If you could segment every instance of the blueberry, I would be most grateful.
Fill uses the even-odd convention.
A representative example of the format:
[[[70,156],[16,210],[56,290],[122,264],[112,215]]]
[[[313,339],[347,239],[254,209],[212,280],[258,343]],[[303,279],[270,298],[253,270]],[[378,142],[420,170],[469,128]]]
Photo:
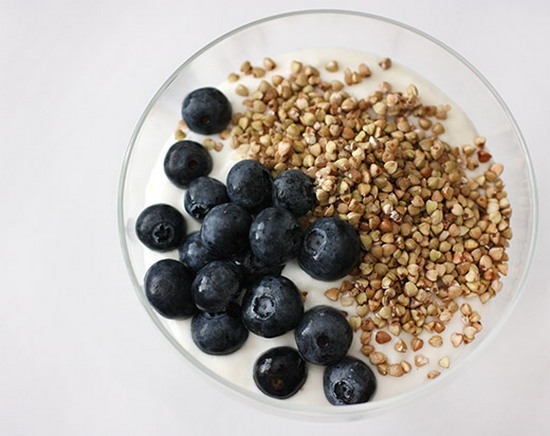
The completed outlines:
[[[254,255],[250,249],[243,254],[234,259],[236,263],[240,266],[242,274],[242,285],[246,288],[253,284],[256,281],[264,276],[271,275],[280,275],[285,265],[271,264],[267,264],[263,262]]]
[[[182,105],[182,118],[190,129],[197,133],[208,135],[221,132],[227,127],[232,115],[232,110],[230,102],[222,92],[215,88],[209,87],[197,89],[188,94],[185,98]]]
[[[337,218],[321,218],[314,223],[306,230],[299,255],[299,263],[303,270],[314,278],[326,281],[331,281],[339,279],[350,273],[355,266],[359,263],[361,254],[361,244],[358,233],[349,223]]]
[[[278,265],[283,264],[297,256],[299,251],[302,237],[302,230],[297,220],[291,212],[286,209],[275,207],[269,207],[260,211],[253,221],[250,228],[249,237],[251,250],[258,259],[266,264]]]
[[[330,365],[342,359],[347,353],[351,345],[353,337],[352,330],[347,320],[337,309],[324,305],[320,305],[312,308],[305,312],[294,332],[296,344],[300,353],[305,360],[311,363],[323,365]]]
[[[233,203],[224,203],[213,207],[205,217],[202,224],[200,232],[202,241],[208,250],[223,258],[231,258],[245,252],[249,248],[248,235],[252,219],[249,213],[244,209],[238,205]]]
[[[166,175],[171,182],[178,187],[185,188],[195,179],[199,177],[208,175],[212,169],[212,159],[208,151],[200,144],[196,142],[188,140],[182,140],[172,145],[169,149],[164,160],[164,170]]]
[[[280,173],[273,181],[273,191],[272,196],[274,205],[285,208],[292,212],[296,216],[300,216],[304,215],[314,207],[316,203],[316,198],[312,181],[303,171],[292,169]]]
[[[365,362],[350,356],[347,356],[338,362],[325,368],[323,378],[324,393],[328,401],[334,405],[344,405],[364,403],[369,401],[376,390],[377,385],[376,378],[372,370]]]
[[[242,304],[242,314],[243,322],[250,331],[260,336],[268,338],[279,336],[295,328],[301,319],[304,309],[301,295],[295,284],[285,276],[266,276],[255,283],[244,293]]]
[[[192,292],[195,303],[198,308],[204,311],[211,312],[222,312],[239,296],[241,288],[240,285],[240,274],[239,267],[231,261],[227,260],[214,260],[199,270],[192,284]]]
[[[231,201],[241,206],[251,212],[256,212],[271,204],[272,186],[272,178],[268,169],[258,161],[250,159],[245,159],[234,164],[227,175],[226,182],[228,195]]]
[[[136,234],[138,238],[144,245],[153,250],[163,252],[176,249],[185,237],[187,230],[187,224],[182,214],[175,208],[167,204],[154,204],[144,209],[137,218],[135,226]]]
[[[225,185],[218,180],[207,176],[202,176],[192,181],[187,188],[184,198],[184,208],[190,215],[198,221],[202,221],[210,209],[216,205],[229,202]]]
[[[248,337],[249,333],[241,321],[240,312],[240,308],[236,303],[232,303],[225,312],[210,313],[201,311],[194,316],[191,321],[191,331],[192,339],[199,349],[208,354],[215,355],[224,355],[232,353],[242,347]]]
[[[176,260],[172,259],[162,259],[154,264],[147,270],[144,280],[144,288],[146,297],[154,309],[159,313],[166,318],[175,319],[184,319],[193,315],[197,310],[192,297],[191,288],[194,276],[192,272],[182,264]]]
[[[178,249],[179,259],[183,264],[196,273],[204,266],[214,260],[218,259],[218,257],[206,248],[202,241],[199,230],[188,235]]]
[[[307,364],[296,350],[287,346],[280,346],[268,350],[258,357],[254,365],[253,374],[254,381],[259,389],[266,395],[279,399],[285,399],[290,397],[297,393],[299,389],[303,386],[307,378]]]

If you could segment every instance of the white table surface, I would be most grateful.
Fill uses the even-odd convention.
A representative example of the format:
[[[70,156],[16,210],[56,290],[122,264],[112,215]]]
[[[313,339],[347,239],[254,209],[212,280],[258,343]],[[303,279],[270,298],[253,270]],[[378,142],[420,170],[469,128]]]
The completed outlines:
[[[0,265],[0,435],[218,435],[342,434],[389,435],[550,435],[550,316],[550,287],[545,275],[549,260],[548,206],[545,190],[550,188],[550,172],[546,167],[549,146],[550,62],[550,6],[541,0],[460,2],[316,0],[315,7],[354,9],[390,17],[423,30],[457,50],[484,74],[504,98],[522,129],[534,163],[540,195],[540,223],[538,245],[530,277],[521,300],[505,328],[468,370],[442,390],[387,415],[357,422],[325,424],[282,419],[247,407],[191,369],[155,328],[135,296],[123,262],[117,234],[116,209],[119,172],[130,135],[144,107],[160,85],[180,63],[211,40],[244,23],[276,13],[307,8],[314,2],[282,0],[270,2],[235,0],[224,1],[0,0]]]

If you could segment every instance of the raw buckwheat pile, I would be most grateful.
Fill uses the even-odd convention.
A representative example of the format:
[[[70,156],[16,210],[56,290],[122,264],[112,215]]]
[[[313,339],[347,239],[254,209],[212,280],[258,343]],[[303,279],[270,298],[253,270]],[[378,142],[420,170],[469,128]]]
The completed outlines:
[[[391,83],[381,82],[371,95],[352,96],[354,85],[371,79],[371,68],[392,68],[391,59],[383,59],[376,65],[359,64],[355,69],[339,66],[337,60],[326,63],[326,72],[341,73],[340,80],[324,80],[322,71],[295,60],[288,71],[280,74],[274,60],[266,58],[261,67],[245,62],[240,71],[229,76],[246,110],[233,116],[231,129],[222,134],[243,157],[257,159],[277,174],[285,169],[299,168],[314,180],[318,205],[306,218],[312,221],[320,217],[335,216],[347,221],[359,231],[364,250],[361,262],[353,273],[337,287],[326,290],[325,297],[346,307],[349,322],[360,339],[361,351],[382,375],[401,376],[428,363],[430,359],[421,353],[421,347],[439,347],[447,340],[455,347],[471,342],[482,329],[481,315],[468,303],[474,297],[484,304],[498,293],[502,285],[500,277],[507,274],[507,249],[512,233],[509,224],[511,209],[501,176],[504,166],[493,162],[482,137],[473,138],[470,144],[449,144],[444,140],[445,122],[451,107],[424,105],[414,84],[403,90],[393,89]],[[257,86],[253,90],[238,81],[242,75],[256,77]],[[441,356],[437,368],[444,369],[450,366],[449,356]],[[459,328],[449,329],[449,322],[456,317],[460,318]],[[204,145],[209,148],[219,148],[220,144],[208,139]],[[440,372],[434,369],[427,373],[427,378],[436,378]],[[382,349],[392,346],[393,359]]]

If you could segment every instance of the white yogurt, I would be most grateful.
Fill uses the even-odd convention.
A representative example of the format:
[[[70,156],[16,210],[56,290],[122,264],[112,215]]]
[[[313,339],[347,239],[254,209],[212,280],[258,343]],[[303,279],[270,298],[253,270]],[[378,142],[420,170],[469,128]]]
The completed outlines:
[[[384,81],[390,83],[393,90],[405,91],[410,84],[416,85],[423,104],[450,105],[452,109],[444,123],[446,130],[442,139],[454,146],[473,142],[477,134],[470,120],[448,97],[425,79],[404,67],[394,63],[390,69],[384,70],[378,66],[381,56],[335,49],[319,49],[299,52],[273,57],[278,67],[270,73],[289,75],[291,60],[298,60],[318,68],[325,80],[337,79],[342,80],[344,66],[356,70],[360,63],[367,63],[373,75],[360,83],[346,88],[347,92],[356,97],[366,97],[378,88],[379,84]],[[167,328],[176,340],[205,366],[234,384],[258,394],[252,375],[254,362],[261,353],[270,348],[281,345],[295,346],[292,331],[278,338],[267,339],[251,334],[242,348],[233,354],[225,356],[210,356],[200,351],[192,341],[190,333],[190,320],[179,321],[163,320]],[[437,349],[426,344],[431,334],[423,333],[424,347],[415,354],[410,350],[411,335],[401,334],[409,348],[406,353],[398,353],[392,348],[395,341],[382,345],[376,344],[377,350],[385,353],[392,362],[408,361],[412,366],[411,372],[399,378],[377,375],[378,388],[371,402],[386,399],[431,382],[426,375],[432,370],[445,371],[438,363],[439,359],[448,356],[452,364],[463,351],[465,347],[453,348],[449,339],[450,332],[463,330],[459,314],[448,323],[444,334],[444,345]],[[161,151],[147,186],[146,204],[163,203],[171,204],[186,215],[190,232],[199,228],[198,224],[186,214],[183,208],[183,191],[170,183],[163,172],[163,159],[168,148],[175,142],[175,138],[170,138]],[[339,286],[340,282],[322,282],[309,277],[292,261],[285,268],[282,274],[293,280],[301,291],[307,291],[306,309],[318,304],[329,304],[354,314],[354,307],[343,307],[328,300],[324,293],[329,288]],[[307,382],[297,394],[284,401],[288,403],[331,407],[324,396],[322,382],[323,366],[309,365]],[[211,176],[225,182],[227,173],[236,160],[242,158],[226,143],[221,152],[212,151],[213,165]],[[260,80],[249,76],[242,76],[238,83],[223,83],[219,87],[231,101],[234,111],[245,110],[241,105],[242,98],[235,93],[236,84],[244,84],[251,90],[256,89]],[[177,253],[161,254],[144,249],[145,264],[149,266],[162,258],[171,257],[177,259]],[[360,353],[360,331],[355,336],[349,353],[368,362],[367,358]],[[421,354],[429,358],[429,364],[421,368],[414,366],[414,358],[416,354]],[[337,60],[340,66],[339,72],[329,73],[323,67],[330,60]],[[188,132],[187,138],[202,143],[204,136]],[[477,299],[468,300],[474,310],[483,311]],[[178,122],[175,114],[174,125]],[[269,72],[265,79],[269,80]],[[215,140],[220,141],[216,134]]]

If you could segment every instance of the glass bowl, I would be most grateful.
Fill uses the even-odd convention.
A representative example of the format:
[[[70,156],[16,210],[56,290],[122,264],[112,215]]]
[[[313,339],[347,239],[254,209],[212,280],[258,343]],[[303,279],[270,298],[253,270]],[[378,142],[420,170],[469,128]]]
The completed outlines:
[[[526,145],[510,111],[494,89],[472,65],[451,49],[425,33],[387,18],[356,12],[336,10],[312,10],[283,14],[263,19],[238,28],[212,42],[183,63],[164,83],[144,111],[131,138],[121,173],[119,192],[118,219],[122,250],[130,277],[138,297],[156,325],[186,360],[224,388],[250,403],[270,411],[294,417],[333,420],[364,418],[393,408],[400,404],[419,400],[421,396],[435,389],[441,389],[469,363],[499,331],[515,306],[525,282],[534,248],[537,219],[537,201],[533,172]],[[509,256],[508,274],[502,279],[502,290],[483,307],[483,328],[474,341],[454,354],[450,368],[442,371],[439,377],[419,383],[411,389],[358,405],[337,407],[322,401],[312,404],[270,398],[238,380],[229,381],[219,373],[226,361],[224,357],[202,357],[191,351],[192,346],[182,326],[186,321],[176,322],[163,319],[149,305],[143,290],[143,277],[152,259],[144,255],[145,249],[135,236],[134,227],[137,216],[152,201],[147,187],[154,168],[158,164],[160,150],[173,133],[180,118],[180,110],[183,97],[196,88],[220,84],[246,60],[259,62],[267,56],[320,48],[355,50],[386,57],[424,77],[438,89],[443,91],[469,118],[480,135],[486,137],[489,150],[495,161],[504,164],[503,178],[513,211],[510,224],[514,234],[507,252]],[[245,373],[236,378],[251,379],[251,374]],[[320,371],[316,367],[316,381],[320,384]],[[178,257],[172,253],[168,257]]]

